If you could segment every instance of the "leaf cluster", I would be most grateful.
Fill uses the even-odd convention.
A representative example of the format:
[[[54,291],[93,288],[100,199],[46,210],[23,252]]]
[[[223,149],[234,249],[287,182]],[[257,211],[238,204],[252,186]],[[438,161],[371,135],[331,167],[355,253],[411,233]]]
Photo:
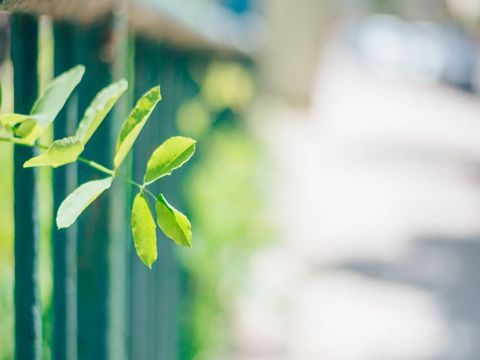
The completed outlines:
[[[102,179],[86,182],[74,190],[61,204],[56,215],[56,223],[59,229],[67,228],[73,224],[86,208],[111,187],[113,181],[120,179],[137,187],[139,191],[133,202],[131,221],[132,233],[137,254],[146,266],[151,267],[157,258],[157,247],[156,230],[157,224],[164,234],[179,245],[191,247],[192,231],[188,218],[169,203],[161,193],[157,197],[148,190],[147,186],[170,174],[191,158],[195,151],[196,141],[190,138],[177,136],[169,138],[153,152],[148,162],[142,184],[117,175],[118,170],[131,150],[141,131],[161,98],[160,87],[156,86],[145,93],[137,102],[124,122],[118,137],[115,155],[113,160],[114,168],[110,169],[91,160],[83,158],[81,155],[90,139],[119,99],[129,87],[127,81],[122,79],[107,86],[97,94],[86,109],[74,135],[55,140],[47,146],[39,145],[38,141],[47,128],[55,119],[83,77],[85,70],[84,66],[78,65],[55,78],[45,91],[35,102],[29,114],[4,113],[0,115],[0,124],[8,131],[9,137],[0,139],[16,144],[44,149],[43,153],[26,161],[23,166],[30,167],[49,166],[53,168],[80,161],[109,176]],[[155,215],[151,210],[146,195],[153,198],[155,205]]]

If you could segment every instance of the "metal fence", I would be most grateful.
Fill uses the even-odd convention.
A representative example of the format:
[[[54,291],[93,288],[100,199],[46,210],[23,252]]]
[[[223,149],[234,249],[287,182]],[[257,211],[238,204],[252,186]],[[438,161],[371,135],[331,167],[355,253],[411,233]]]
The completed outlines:
[[[81,85],[62,111],[55,123],[55,139],[71,134],[80,116],[80,110],[85,109],[98,90],[120,77],[128,78],[130,85],[128,95],[121,101],[86,149],[85,155],[107,165],[112,157],[114,139],[134,100],[155,84],[162,84],[163,99],[143,131],[126,171],[136,176],[143,171],[148,155],[159,142],[176,132],[174,120],[178,106],[185,100],[195,95],[199,90],[189,71],[191,65],[204,66],[212,57],[243,56],[238,49],[227,47],[220,30],[217,40],[214,31],[207,35],[187,26],[171,25],[176,21],[163,21],[161,6],[155,8],[159,27],[151,17],[144,18],[152,25],[148,32],[138,15],[148,13],[146,4],[109,1],[54,2],[10,1],[6,0],[2,9],[11,11],[11,53],[14,71],[14,111],[27,114],[37,95],[38,81],[38,14],[53,15],[54,59],[54,74],[58,74],[77,64],[85,64],[87,71]],[[117,183],[112,192],[95,203],[79,220],[79,224],[67,230],[52,229],[53,259],[53,335],[52,354],[54,359],[182,359],[181,348],[185,340],[182,328],[184,277],[188,275],[182,270],[170,241],[158,234],[159,260],[152,271],[144,267],[135,256],[130,236],[128,207],[131,202],[130,188]],[[23,169],[22,164],[33,155],[31,148],[14,147],[14,185],[19,191],[14,192],[15,209],[15,355],[17,359],[41,359],[42,333],[38,275],[39,259],[38,194],[36,190],[37,174],[35,170]],[[98,174],[81,165],[58,168],[54,171],[53,192],[54,211],[77,184],[96,178]],[[176,178],[165,181],[163,190],[181,202]],[[77,6],[80,2],[85,8],[92,4],[92,11]]]

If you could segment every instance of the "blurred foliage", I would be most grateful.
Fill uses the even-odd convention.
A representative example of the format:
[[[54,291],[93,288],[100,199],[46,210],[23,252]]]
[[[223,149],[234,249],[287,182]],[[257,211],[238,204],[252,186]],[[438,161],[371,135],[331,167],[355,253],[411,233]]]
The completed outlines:
[[[222,118],[222,113],[228,112],[232,114],[231,118],[235,121],[238,114],[240,114],[253,100],[255,89],[252,72],[247,66],[236,62],[225,62],[215,61],[208,65],[202,78],[199,82],[200,88],[200,93],[195,97],[189,99],[183,102],[178,109],[176,115],[176,123],[177,127],[182,134],[200,139],[203,135],[207,134],[211,127]]]
[[[234,110],[239,110],[245,107],[252,100],[254,93],[254,86],[253,77],[251,73],[244,65],[233,62],[214,62],[208,67],[202,84],[201,91],[202,97],[209,106],[212,111],[220,111],[227,108]]]
[[[188,136],[199,138],[203,136],[210,128],[212,122],[212,118],[209,110],[204,102],[199,98],[194,98],[184,102],[178,109],[176,118],[177,126],[180,132]]]
[[[262,148],[242,124],[223,124],[213,130],[209,136],[199,143],[200,160],[193,167],[185,184],[184,194],[190,209],[194,228],[195,246],[189,251],[184,253],[183,260],[190,277],[190,309],[188,315],[190,353],[183,358],[201,360],[223,358],[230,342],[229,320],[236,296],[241,289],[252,253],[271,238],[271,228],[266,217],[265,201],[266,193],[263,188],[265,181],[262,177]]]
[[[266,182],[264,177],[265,161],[262,146],[249,131],[244,118],[247,107],[253,101],[255,89],[252,70],[242,63],[214,61],[208,66],[199,81],[200,90],[198,95],[184,102],[177,111],[177,126],[181,133],[199,138],[197,162],[192,166],[184,184],[183,194],[191,214],[195,245],[190,251],[182,253],[182,260],[188,274],[185,321],[185,339],[182,349],[182,359],[208,360],[225,357],[231,342],[230,320],[237,296],[242,289],[242,285],[248,271],[249,260],[254,251],[267,243],[272,237],[272,229],[266,215]]]

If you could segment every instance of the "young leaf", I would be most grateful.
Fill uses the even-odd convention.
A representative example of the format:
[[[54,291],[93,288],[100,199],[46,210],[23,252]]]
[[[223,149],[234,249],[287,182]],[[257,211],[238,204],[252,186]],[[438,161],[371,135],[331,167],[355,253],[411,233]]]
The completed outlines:
[[[31,118],[29,115],[25,115],[13,113],[3,113],[5,114],[0,114],[0,123],[3,127],[8,128],[10,128],[14,126]]]
[[[21,122],[19,126],[14,128],[14,132],[15,136],[21,138],[25,144],[32,145],[43,133],[45,129],[40,125],[39,121],[42,121],[40,117],[34,118],[30,116],[22,122]]]
[[[56,221],[58,229],[70,227],[86,208],[94,201],[106,190],[111,186],[113,179],[111,176],[100,180],[95,180],[84,183],[72,192],[61,204],[57,213]]]
[[[14,134],[17,134],[17,129],[20,124],[30,122],[32,127],[29,127],[30,130],[35,130],[38,126],[36,125],[37,117],[29,115],[18,114],[14,113],[5,113],[0,115],[0,125],[4,127],[7,130],[13,130]],[[30,142],[25,140],[21,138],[15,139],[19,143],[23,143],[30,144]]]
[[[57,167],[76,161],[79,155],[83,152],[84,146],[76,137],[68,137],[63,139],[57,140],[42,154],[32,158],[25,162],[23,166],[25,168],[39,166],[48,166]]]
[[[151,213],[149,205],[143,193],[139,193],[135,197],[132,210],[132,233],[137,254],[145,265],[150,268],[157,258],[156,229],[155,222]]]
[[[191,225],[187,217],[168,203],[162,194],[160,194],[155,205],[158,225],[165,235],[180,245],[190,247],[192,246],[191,242],[192,240]]]
[[[159,86],[153,88],[141,97],[124,123],[121,130],[117,144],[116,154],[114,160],[114,164],[115,168],[119,168],[119,167],[127,155],[156,105],[161,99],[160,90]]]
[[[77,138],[84,144],[86,144],[96,130],[100,125],[122,94],[126,91],[128,84],[126,80],[123,79],[106,87],[97,94],[85,112],[83,117],[76,132]]]
[[[172,171],[180,167],[191,158],[195,151],[196,141],[190,138],[177,136],[168,139],[154,151],[147,164],[146,173],[144,179],[144,184],[149,184],[166,175],[170,175]]]
[[[43,95],[38,98],[34,104],[31,111],[32,119],[28,119],[22,123],[15,132],[17,136],[24,138],[25,142],[32,144],[39,138],[47,127],[55,118],[63,107],[68,98],[81,80],[86,69],[82,65],[78,65],[56,77],[53,81],[47,88]]]

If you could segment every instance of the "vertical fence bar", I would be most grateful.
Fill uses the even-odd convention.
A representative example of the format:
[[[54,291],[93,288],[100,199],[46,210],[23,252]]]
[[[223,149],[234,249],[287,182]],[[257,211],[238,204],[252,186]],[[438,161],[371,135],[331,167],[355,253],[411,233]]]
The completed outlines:
[[[187,305],[185,301],[187,294],[186,287],[186,283],[188,275],[178,258],[180,251],[190,251],[186,249],[179,248],[174,246],[172,253],[167,263],[163,272],[166,279],[170,279],[175,289],[175,297],[171,299],[168,305],[168,309],[170,317],[166,320],[175,322],[177,331],[173,332],[170,336],[170,342],[176,346],[171,348],[173,352],[169,355],[179,359],[189,359],[193,356],[187,356],[188,352],[188,346],[191,346],[189,338],[187,341],[188,333],[193,329],[188,329],[189,324],[186,320],[187,312]],[[162,116],[170,119],[168,123],[171,132],[178,134],[176,119],[177,112],[182,103],[187,100],[198,94],[199,87],[191,77],[189,68],[194,65],[198,67],[198,53],[194,51],[183,51],[167,48],[163,51],[171,51],[175,56],[171,56],[170,65],[173,69],[173,78],[170,86],[171,98],[170,102],[171,104],[168,113]],[[181,185],[191,163],[196,157],[184,166],[175,176],[165,180],[162,190],[172,204],[188,215],[187,209],[182,201],[181,190]],[[159,289],[159,296],[161,296],[161,289]]]
[[[130,253],[130,289],[129,294],[130,300],[129,313],[129,359],[150,359],[153,355],[150,350],[149,346],[149,334],[147,330],[146,324],[153,316],[155,310],[150,308],[147,302],[148,296],[148,278],[152,272],[147,269],[139,260],[134,249]],[[134,89],[134,98],[137,99],[145,92],[152,83],[151,68],[148,67],[146,59],[150,56],[149,47],[149,43],[141,39],[135,38],[135,81],[133,85]],[[141,139],[137,140],[133,153],[133,176],[138,178],[140,166],[138,160],[138,153],[142,153],[140,149],[143,137],[148,128],[143,128],[141,135]],[[147,125],[153,120],[157,113],[155,109]]]
[[[57,230],[53,223],[53,265],[54,269],[53,306],[54,321],[53,326],[53,360],[77,360],[77,334],[76,330],[77,322],[77,303],[76,299],[77,291],[77,273],[76,224],[67,229]],[[75,55],[74,26],[65,22],[56,22],[53,29],[54,39],[54,70],[56,76],[75,65],[74,53]],[[73,164],[55,170],[53,174],[53,189],[54,211],[55,215],[63,199],[76,187],[77,166]],[[74,95],[57,117],[54,129],[54,135],[56,139],[68,136],[74,133],[77,121],[77,110],[76,95]]]
[[[110,205],[108,196],[102,195],[79,219],[78,228],[78,359],[108,359],[108,323],[110,295],[108,251],[111,237],[109,233]],[[111,17],[87,28],[78,26],[76,33],[76,50],[77,62],[86,65],[86,72],[79,90],[79,117],[83,115],[84,111],[98,91],[111,82],[111,64],[113,60],[113,54],[110,47],[112,25]],[[111,146],[110,128],[112,116],[108,117],[89,142],[85,150],[85,156],[105,165],[111,166],[110,150]],[[80,185],[89,180],[106,177],[105,175],[82,165],[78,177]]]
[[[158,248],[159,256],[157,266],[154,270],[155,274],[154,293],[152,297],[157,305],[156,320],[158,327],[154,333],[155,353],[158,359],[166,360],[171,359],[178,359],[179,316],[176,310],[179,303],[179,266],[176,254],[176,246],[171,240],[167,238],[157,228]],[[153,129],[148,133],[149,137],[148,143],[150,147],[146,152],[147,158],[157,145],[175,134],[175,114],[182,101],[181,95],[178,91],[182,86],[179,70],[182,65],[182,58],[176,50],[162,44],[156,46],[156,59],[151,59],[150,65],[156,69],[154,82],[162,84],[165,93],[162,102],[159,107],[159,112],[155,120],[151,125]],[[178,189],[178,173],[177,176],[163,179],[152,185],[152,189],[156,195],[161,192],[175,204],[174,194]],[[162,59],[162,67],[154,66],[159,59]]]
[[[109,256],[110,272],[110,283],[111,293],[109,307],[109,314],[108,333],[109,355],[111,359],[120,360],[128,360],[127,343],[127,325],[126,310],[128,301],[127,292],[127,281],[128,275],[127,258],[130,245],[130,205],[131,187],[123,182],[115,181],[109,193],[111,208],[116,210],[110,212],[110,237],[115,240],[110,242]],[[123,123],[127,117],[132,105],[133,85],[133,59],[132,42],[128,32],[127,0],[117,0],[114,13],[113,30],[113,42],[114,52],[113,75],[115,79],[126,78],[129,84],[129,90],[119,99],[112,112],[112,120],[109,127],[112,143],[118,137]],[[120,170],[121,174],[127,177],[131,177],[131,163],[128,159]],[[115,149],[113,145],[111,149],[110,158],[114,158]]]
[[[21,147],[17,146],[14,150],[14,187],[15,265],[15,355],[17,360],[41,360],[41,309],[39,297],[38,270],[39,261],[38,257],[39,241],[39,233],[37,215],[36,170],[23,168],[23,163],[36,154],[32,148]],[[37,95],[38,87],[37,59],[38,33],[38,26],[37,19],[28,15],[13,15],[12,20],[12,57],[14,68],[14,110],[19,113],[28,114]]]
[[[179,336],[180,330],[178,305],[180,304],[180,271],[175,252],[175,245],[157,229],[158,260],[150,271],[139,260],[134,250],[131,255],[130,328],[130,359],[153,359],[164,360],[177,359],[179,355]],[[183,99],[182,70],[185,64],[184,57],[169,48],[157,43],[137,38],[135,52],[136,62],[135,93],[137,98],[154,85],[160,84],[163,98],[147,123],[135,146],[133,174],[139,180],[143,175],[148,158],[155,148],[174,133],[174,121],[176,110]],[[157,194],[161,190],[174,198],[178,186],[177,177],[173,177],[152,185],[151,189]]]

